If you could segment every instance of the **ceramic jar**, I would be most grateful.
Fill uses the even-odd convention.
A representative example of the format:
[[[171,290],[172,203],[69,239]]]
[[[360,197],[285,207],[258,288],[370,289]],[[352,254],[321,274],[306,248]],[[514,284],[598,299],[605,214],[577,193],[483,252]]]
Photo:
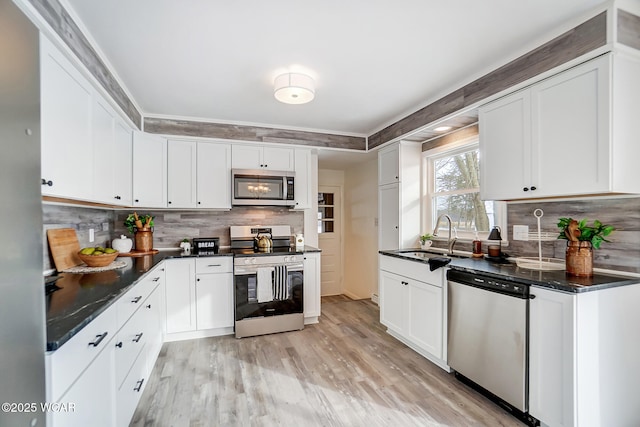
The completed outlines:
[[[133,246],[133,241],[125,236],[126,235],[121,235],[120,238],[113,239],[112,244],[112,248],[120,252],[121,253],[126,253],[130,252]]]
[[[591,242],[587,241],[568,241],[566,252],[566,270],[569,275],[588,277],[593,276],[593,250]]]

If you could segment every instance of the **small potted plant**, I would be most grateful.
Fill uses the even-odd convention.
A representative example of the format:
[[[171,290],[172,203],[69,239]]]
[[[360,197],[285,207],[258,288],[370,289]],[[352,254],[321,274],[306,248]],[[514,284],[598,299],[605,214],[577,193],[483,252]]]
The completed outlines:
[[[136,211],[132,214],[129,214],[125,220],[124,223],[130,233],[134,234],[135,246],[135,250],[139,252],[150,252],[153,248],[153,235],[154,217],[150,215],[145,215],[139,216]]]
[[[432,241],[433,235],[428,233],[427,233],[425,234],[424,234],[419,237],[421,250],[422,249],[427,249],[431,246],[433,242]]]
[[[559,221],[557,225],[560,231],[558,238],[568,240],[566,254],[566,267],[567,273],[577,276],[593,276],[593,249],[599,249],[603,242],[609,242],[606,238],[610,233],[616,229],[612,226],[604,224],[598,220],[594,220],[593,225],[589,226],[587,218],[580,221],[569,218],[562,217]]]

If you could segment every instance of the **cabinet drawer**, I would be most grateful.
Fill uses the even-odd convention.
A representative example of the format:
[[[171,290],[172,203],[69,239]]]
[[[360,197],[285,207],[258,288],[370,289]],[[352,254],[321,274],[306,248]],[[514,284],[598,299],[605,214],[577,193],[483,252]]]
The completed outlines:
[[[52,353],[47,354],[48,386],[48,401],[57,401],[85,369],[100,353],[104,349],[112,343],[116,330],[116,311],[114,307],[110,307],[87,325],[79,332],[57,350]]]
[[[135,361],[129,373],[120,388],[116,388],[116,426],[128,426],[134,413],[148,379],[148,374],[145,354],[146,350],[145,348],[142,353]]]
[[[138,308],[142,306],[144,302],[155,288],[162,282],[162,275],[163,271],[159,269],[155,269],[139,282],[123,296],[117,301],[117,320],[118,328],[121,328]]]
[[[431,284],[439,287],[443,286],[446,268],[439,268],[433,271],[430,271],[429,265],[426,263],[411,261],[383,255],[380,255],[380,269],[387,271],[406,277]]]
[[[145,344],[148,340],[150,335],[147,312],[150,311],[143,307],[131,317],[117,334],[113,344],[115,348],[116,386],[120,387],[122,383]]]
[[[196,274],[211,273],[220,273],[233,272],[233,257],[207,257],[205,258],[200,258],[196,259]]]

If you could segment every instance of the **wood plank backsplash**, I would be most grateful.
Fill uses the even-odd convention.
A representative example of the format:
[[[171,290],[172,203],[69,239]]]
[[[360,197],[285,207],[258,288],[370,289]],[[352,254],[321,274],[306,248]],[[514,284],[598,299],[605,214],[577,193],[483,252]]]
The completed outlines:
[[[594,267],[640,273],[640,197],[620,197],[613,198],[595,198],[558,201],[530,202],[522,203],[512,202],[508,203],[508,232],[509,246],[503,250],[512,256],[537,256],[538,246],[536,241],[513,241],[513,225],[528,225],[530,232],[537,231],[537,222],[533,214],[534,210],[538,208],[543,209],[544,215],[541,220],[541,231],[558,232],[557,223],[560,217],[569,217],[579,220],[587,218],[590,225],[596,218],[605,224],[614,226],[616,230],[607,238],[611,243],[603,243],[599,250],[594,250]],[[566,239],[542,243],[543,256],[564,259],[566,247]]]
[[[235,207],[230,211],[180,210],[137,210],[139,214],[149,214],[154,216],[154,248],[178,247],[181,239],[199,237],[220,237],[220,245],[225,246],[230,245],[229,225],[276,225],[287,224],[291,226],[292,234],[304,232],[304,215],[302,211],[292,211],[286,208],[270,207],[261,208],[249,207]],[[51,204],[43,204],[43,223],[44,233],[46,237],[46,230],[52,228],[75,228],[81,247],[102,245],[111,247],[111,240],[123,234],[132,237],[123,224],[126,217],[133,209],[115,210]],[[43,242],[43,270],[54,268],[50,253],[47,238]],[[95,229],[95,242],[89,242],[89,228]]]

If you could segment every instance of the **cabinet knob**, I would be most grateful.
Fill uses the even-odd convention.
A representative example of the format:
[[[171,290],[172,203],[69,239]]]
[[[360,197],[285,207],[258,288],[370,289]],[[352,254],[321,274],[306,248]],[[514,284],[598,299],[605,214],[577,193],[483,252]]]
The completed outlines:
[[[122,348],[123,344],[122,342],[118,342],[115,346],[119,348]]]
[[[267,168],[268,166],[269,165],[265,164],[264,167]]]
[[[135,199],[134,202],[138,203],[139,201],[139,199]]]
[[[195,280],[199,282],[200,280],[200,278],[198,278]]]
[[[535,191],[536,189],[536,187],[534,186],[532,186],[530,187],[531,191]]]
[[[50,180],[47,180],[43,178],[42,179],[41,184],[43,185],[52,186],[53,184],[54,183]]]
[[[145,307],[148,309],[151,309],[152,305],[151,307],[151,304],[149,304]]]
[[[529,189],[528,187],[524,187],[523,190],[524,191],[526,192],[530,190]]]
[[[408,282],[404,281],[401,281],[401,284],[406,285],[404,286],[408,285]]]
[[[172,202],[170,201],[168,201],[168,204],[172,204]]]
[[[396,230],[399,228],[397,224],[395,227]]]
[[[198,201],[197,204],[200,205],[201,203],[202,202]]]
[[[118,200],[122,199],[121,198],[120,196],[116,195],[114,198]]]

